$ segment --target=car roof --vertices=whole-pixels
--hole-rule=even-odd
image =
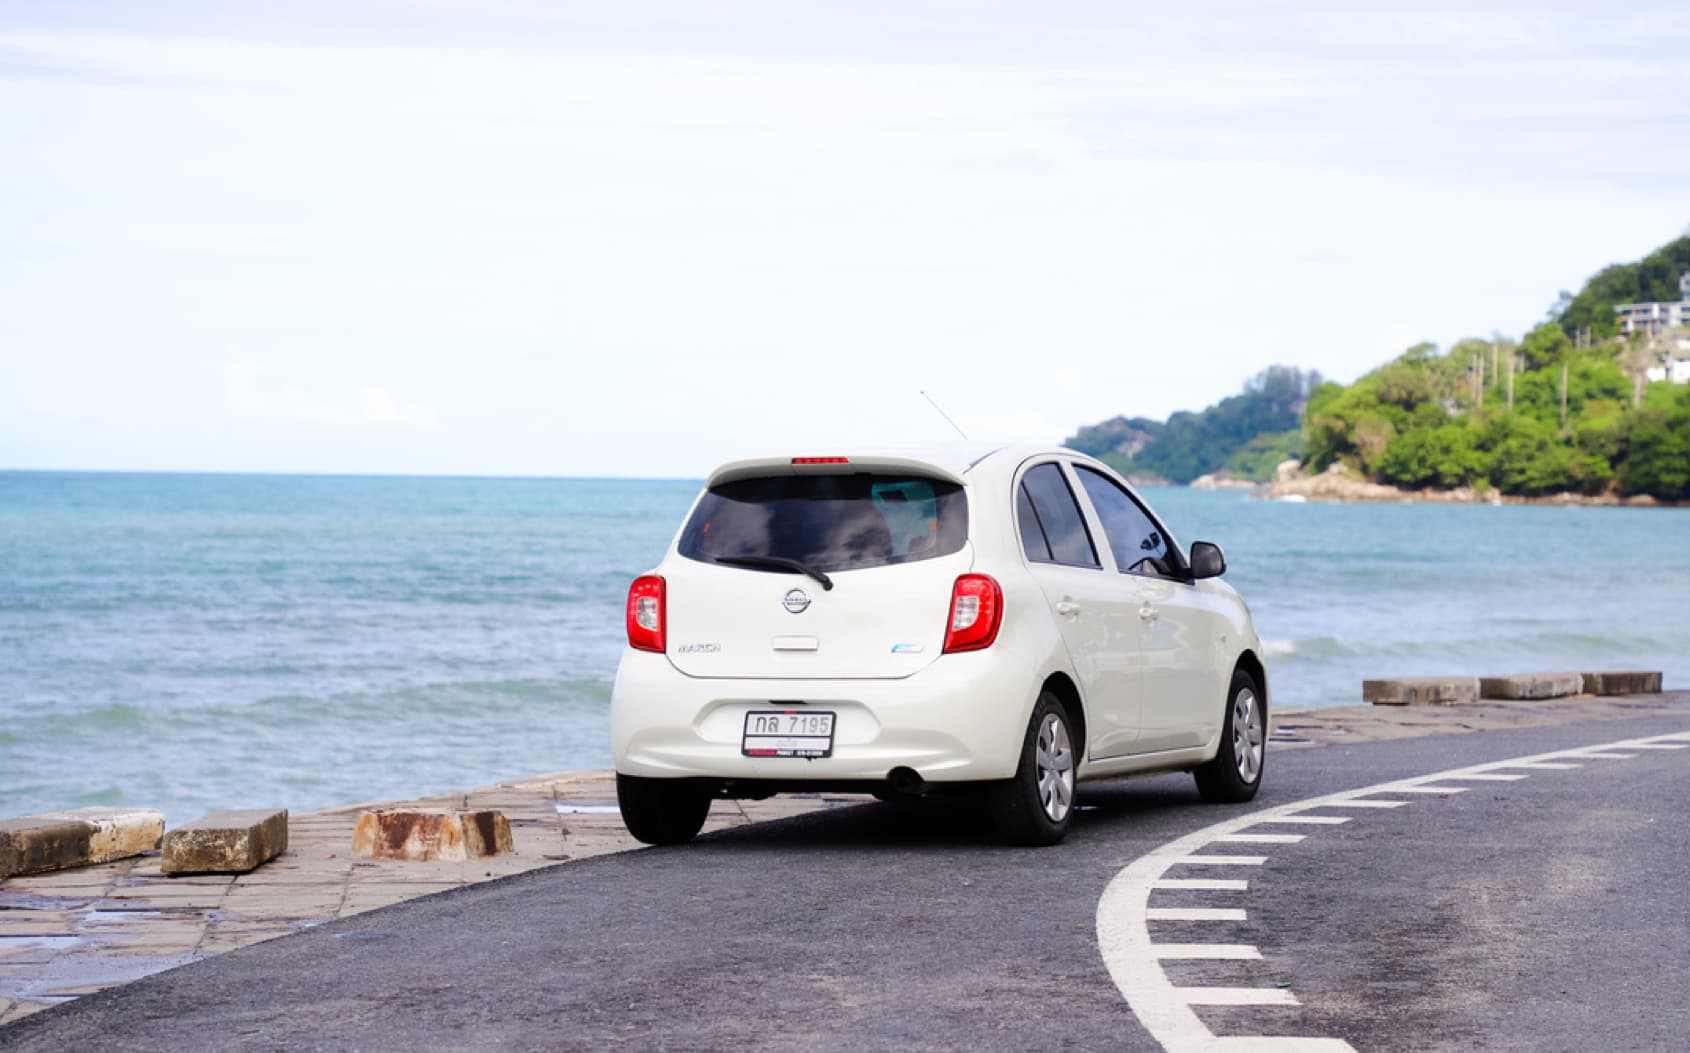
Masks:
[[[723,464],[708,476],[707,487],[737,479],[778,474],[801,474],[858,471],[868,468],[925,469],[966,485],[985,473],[1008,474],[1031,456],[1059,455],[1091,460],[1085,455],[1069,448],[1036,444],[983,443],[970,441],[830,449],[826,451],[805,450],[783,455],[742,459]],[[845,458],[841,463],[802,463],[836,458]]]

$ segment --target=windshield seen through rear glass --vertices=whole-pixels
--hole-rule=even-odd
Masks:
[[[718,485],[704,494],[681,536],[680,555],[704,562],[731,556],[762,556],[794,560],[822,573],[884,566],[947,555],[961,550],[967,535],[967,503],[959,484],[921,476],[860,473],[775,476],[736,480]]]

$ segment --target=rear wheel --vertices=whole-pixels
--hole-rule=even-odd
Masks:
[[[1206,800],[1223,803],[1241,803],[1253,799],[1259,787],[1264,766],[1267,719],[1266,705],[1254,678],[1246,670],[1238,669],[1233,673],[1219,751],[1214,759],[1193,771],[1200,794]]]
[[[700,831],[708,813],[713,794],[709,783],[691,779],[654,779],[618,774],[616,778],[618,803],[624,824],[636,840],[653,845],[672,845],[691,841]]]
[[[1051,845],[1062,841],[1073,818],[1077,760],[1069,715],[1063,702],[1047,691],[1040,696],[1027,729],[1016,777],[991,788],[991,807],[994,823],[1005,840],[1013,844],[1033,846]]]

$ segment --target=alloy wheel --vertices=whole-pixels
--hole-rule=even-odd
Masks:
[[[1064,722],[1054,713],[1047,713],[1040,725],[1036,742],[1036,762],[1040,802],[1046,816],[1052,823],[1062,823],[1073,806],[1075,782],[1074,760],[1070,737]]]
[[[1248,686],[1238,692],[1234,699],[1232,713],[1233,752],[1239,776],[1246,784],[1254,782],[1261,770],[1265,745],[1260,708],[1255,692]]]

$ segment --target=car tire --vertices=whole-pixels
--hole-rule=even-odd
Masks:
[[[1260,785],[1265,761],[1268,720],[1266,701],[1253,676],[1242,668],[1234,671],[1229,690],[1219,749],[1214,759],[1193,771],[1198,790],[1205,800],[1220,803],[1241,803],[1253,799]]]
[[[1044,846],[1059,843],[1067,833],[1074,815],[1077,761],[1072,725],[1065,704],[1055,695],[1047,691],[1041,694],[1026,731],[1015,777],[991,787],[990,804],[993,822],[1001,837],[1011,845]]]
[[[692,779],[654,779],[618,774],[616,778],[618,804],[624,825],[637,840],[650,845],[672,845],[688,842],[696,836],[705,822],[713,795],[708,782]]]

